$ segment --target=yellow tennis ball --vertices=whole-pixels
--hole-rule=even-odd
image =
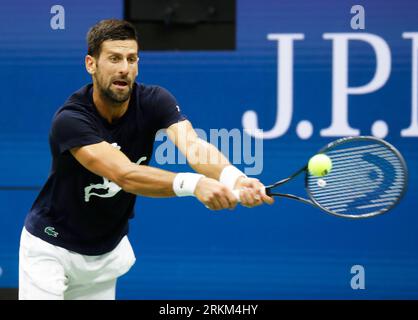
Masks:
[[[308,169],[310,173],[312,175],[321,177],[326,175],[331,171],[332,167],[332,162],[330,158],[327,155],[323,154],[317,154],[310,159],[308,163]]]

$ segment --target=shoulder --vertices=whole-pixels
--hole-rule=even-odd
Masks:
[[[83,106],[75,104],[71,104],[69,105],[65,105],[58,109],[54,115],[52,119],[52,126],[59,124],[67,123],[77,121],[86,122],[84,123],[92,122],[94,118]]]
[[[53,122],[58,121],[64,120],[70,118],[74,118],[87,119],[92,117],[93,113],[92,96],[91,98],[92,90],[91,92],[92,85],[90,84],[81,88],[72,94],[64,103],[55,113],[52,120]]]
[[[75,104],[84,105],[91,105],[92,103],[92,89],[93,85],[91,84],[87,84],[79,89],[69,96],[65,102],[64,101],[64,106],[67,105]]]
[[[49,135],[51,146],[53,146],[54,150],[58,150],[62,153],[74,147],[97,143],[103,141],[97,119],[91,111],[89,111],[87,106],[85,105],[73,102],[69,102],[57,110],[52,120]]]
[[[90,88],[92,87],[88,85],[80,89],[70,96],[58,110],[54,113],[52,120],[51,130],[53,131],[59,129],[78,126],[85,125],[91,126],[96,122],[95,119],[94,108],[91,101],[91,93]]]
[[[184,120],[185,118],[181,113],[175,97],[166,89],[157,85],[150,85],[138,84],[135,89],[139,99],[139,104],[138,105],[141,110],[143,115],[149,119],[149,123],[152,123],[157,130],[164,128],[168,128],[171,124]]]
[[[148,106],[154,106],[162,104],[177,104],[176,99],[172,93],[164,87],[157,85],[153,85],[137,84],[137,92],[139,99],[141,105]]]

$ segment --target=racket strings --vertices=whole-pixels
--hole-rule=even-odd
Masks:
[[[313,199],[322,207],[327,210],[340,215],[355,216],[373,215],[384,212],[397,203],[403,192],[407,179],[403,162],[395,152],[386,145],[372,141],[350,141],[325,152],[332,160],[333,168],[329,174],[323,178],[307,175],[307,189]]]

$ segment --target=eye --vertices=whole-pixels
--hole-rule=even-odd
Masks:
[[[117,63],[119,60],[120,59],[116,56],[110,56],[109,58],[110,62],[115,63]]]
[[[134,56],[128,58],[128,62],[131,64],[135,64],[138,60],[138,57]]]

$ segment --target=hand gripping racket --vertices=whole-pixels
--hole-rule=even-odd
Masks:
[[[364,218],[376,216],[387,212],[396,206],[406,191],[408,176],[406,164],[400,152],[393,146],[387,142],[374,137],[364,136],[342,138],[328,144],[318,152],[327,155],[332,161],[332,170],[328,175],[321,177],[314,176],[310,174],[306,165],[290,176],[266,187],[266,194],[270,196],[290,198],[319,208],[333,215],[348,218]],[[302,174],[305,174],[305,188],[309,199],[290,194],[280,193],[273,190]]]

